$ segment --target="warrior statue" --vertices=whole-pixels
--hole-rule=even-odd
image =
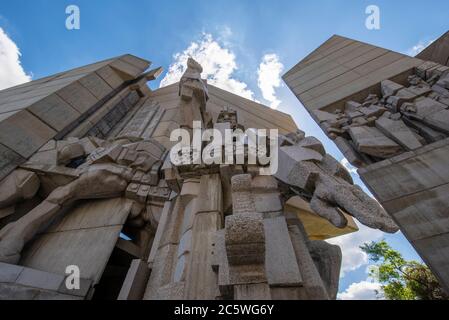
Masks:
[[[45,167],[22,166],[0,182],[0,210],[8,208],[25,199],[31,199],[40,189],[46,198],[23,216],[0,229],[0,263],[19,264],[25,246],[63,214],[69,214],[73,203],[90,199],[126,197],[135,202],[129,220],[143,219],[156,231],[148,255],[148,264],[151,271],[143,298],[148,299],[336,299],[341,259],[340,248],[318,240],[310,240],[299,217],[286,209],[286,202],[292,197],[297,196],[308,202],[315,213],[340,229],[347,225],[346,213],[366,226],[388,232],[397,232],[396,225],[375,200],[370,197],[354,184],[348,171],[324,150],[323,145],[316,139],[298,131],[279,137],[279,170],[272,176],[259,175],[259,165],[223,165],[177,166],[170,161],[169,152],[156,140],[117,135],[114,139],[103,140],[96,138],[68,139],[57,155],[57,165],[51,168]],[[222,126],[229,122],[229,128],[244,128],[238,121],[238,113],[230,108],[223,110],[214,121],[207,106],[209,94],[206,81],[201,78],[202,67],[190,57],[187,63],[187,69],[179,84],[180,127],[191,131],[193,121],[201,121],[204,129]],[[152,188],[161,193],[161,203],[166,203],[161,217],[153,217],[145,210],[147,196]],[[47,175],[52,175],[52,185],[41,179]],[[148,176],[149,183],[142,183],[141,176]],[[85,141],[91,142],[90,147],[86,147]]]

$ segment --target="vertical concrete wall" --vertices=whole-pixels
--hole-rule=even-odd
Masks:
[[[395,220],[406,237],[439,279],[447,291],[449,291],[449,167],[448,163],[449,155],[449,139],[445,139],[421,148],[369,166],[358,170],[360,176],[379,201]]]
[[[420,53],[416,57],[420,59],[432,61],[444,65],[449,66],[449,31],[436,40]]]

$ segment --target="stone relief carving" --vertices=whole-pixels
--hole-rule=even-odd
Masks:
[[[346,169],[330,155],[325,153],[324,146],[314,137],[305,137],[304,132],[298,131],[297,133],[288,135],[281,143],[279,150],[279,169],[274,176],[280,181],[288,186],[297,188],[309,198],[311,207],[317,214],[328,220],[334,225],[341,228],[347,226],[347,221],[341,211],[345,211],[367,226],[387,232],[395,232],[399,229],[378,202],[371,198],[358,186],[353,184],[352,179]]]
[[[36,234],[44,229],[68,207],[78,200],[108,198],[124,196],[146,205],[147,198],[151,197],[163,201],[169,197],[169,189],[159,185],[159,170],[166,155],[165,148],[155,141],[145,140],[133,142],[127,139],[118,139],[111,141],[105,141],[98,139],[85,138],[83,139],[58,142],[60,146],[42,152],[37,159],[32,159],[21,168],[15,171],[1,183],[0,188],[10,191],[0,193],[0,208],[10,206],[20,200],[32,197],[38,190],[40,184],[44,192],[48,193],[44,201],[18,220],[7,225],[0,231],[0,262],[15,264],[19,262],[22,249]],[[136,219],[142,210],[134,209],[130,217]],[[143,219],[149,222],[151,217],[144,213]],[[75,169],[69,167],[79,164]],[[49,162],[57,165],[48,166]],[[68,174],[71,178],[67,179]]]
[[[347,212],[367,226],[394,233],[398,227],[376,202],[355,185],[346,169],[326,152],[320,141],[299,131],[279,137],[279,171],[273,176],[259,176],[259,165],[208,165],[174,166],[167,156],[167,150],[154,140],[137,138],[128,135],[109,140],[88,137],[81,139],[71,138],[61,141],[51,141],[26,163],[0,183],[0,211],[14,215],[14,204],[39,194],[45,199],[24,215],[0,230],[0,262],[18,264],[24,246],[76,201],[101,198],[124,197],[134,201],[127,224],[138,227],[151,226],[157,229],[149,259],[152,270],[144,298],[228,299],[335,299],[341,262],[341,248],[316,240],[310,240],[298,216],[284,209],[285,202],[292,196],[298,195],[309,202],[315,212],[339,228],[345,227],[347,222],[342,212]],[[180,82],[179,103],[181,115],[181,127],[191,130],[193,120],[201,121],[204,128],[245,128],[238,121],[238,112],[226,107],[219,115],[215,125],[207,110],[208,95],[206,82],[201,79],[201,65],[189,58],[187,70]],[[365,106],[371,117],[379,117],[382,107],[372,107],[377,98],[371,97],[370,104]],[[159,212],[152,207],[153,203],[161,204],[163,211]]]
[[[321,126],[334,141],[347,158],[350,163],[357,167],[371,164],[400,154],[407,151],[412,151],[425,145],[449,137],[449,68],[432,62],[427,62],[415,69],[415,73],[407,78],[408,85],[402,85],[389,80],[382,81],[380,85],[381,95],[371,94],[362,102],[346,101],[344,110],[338,109],[333,112],[328,112],[321,110],[314,112]]]

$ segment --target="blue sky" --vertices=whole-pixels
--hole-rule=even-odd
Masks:
[[[25,74],[34,79],[79,66],[126,53],[130,53],[152,61],[154,66],[163,66],[165,70],[176,66],[183,54],[196,52],[192,45],[212,47],[216,58],[225,60],[225,66],[213,66],[217,83],[233,82],[233,87],[252,93],[252,97],[268,105],[272,102],[265,99],[258,72],[265,57],[274,57],[278,77],[280,65],[285,72],[332,35],[338,34],[404,53],[413,53],[413,47],[426,45],[449,29],[449,1],[391,1],[370,0],[284,1],[250,0],[202,1],[86,0],[18,0],[0,2],[0,28],[21,52],[20,62]],[[366,283],[367,260],[356,248],[365,241],[377,240],[383,237],[381,233],[363,228],[358,237],[353,236],[338,240],[344,250],[346,271],[341,279],[340,292],[346,291],[346,297],[368,297],[365,291],[372,287]],[[280,102],[278,109],[291,114],[296,122],[307,134],[316,136],[325,144],[327,151],[339,160],[343,157],[336,148],[324,135],[297,100],[285,85],[274,82],[268,85],[274,92],[276,100]],[[81,13],[81,30],[67,30],[65,26],[65,8],[71,4],[79,6]],[[372,3],[380,8],[381,30],[368,30],[365,26],[365,8]],[[418,259],[416,254],[401,234],[384,236],[391,245],[402,252],[406,258]],[[152,89],[158,87],[164,73],[159,80],[151,84]],[[9,77],[5,72],[0,71],[0,77]],[[224,67],[226,74],[219,73]],[[355,180],[360,183],[358,177],[354,175]]]

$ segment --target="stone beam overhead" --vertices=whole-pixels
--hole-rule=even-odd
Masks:
[[[287,85],[295,94],[315,120],[317,120],[315,110],[329,110],[341,108],[348,97],[357,96],[365,96],[371,91],[380,91],[380,81],[387,79],[393,79],[398,82],[405,81],[407,75],[411,74],[413,68],[422,64],[422,60],[414,58],[358,41],[334,35],[285,74],[283,78]]]
[[[150,66],[150,62],[131,55],[124,55],[64,72],[0,91],[0,147],[7,156],[0,159],[0,180],[13,169],[27,159],[48,141],[58,135],[64,135],[69,128],[75,126],[99,108],[109,99],[120,91],[127,81],[135,79]]]

